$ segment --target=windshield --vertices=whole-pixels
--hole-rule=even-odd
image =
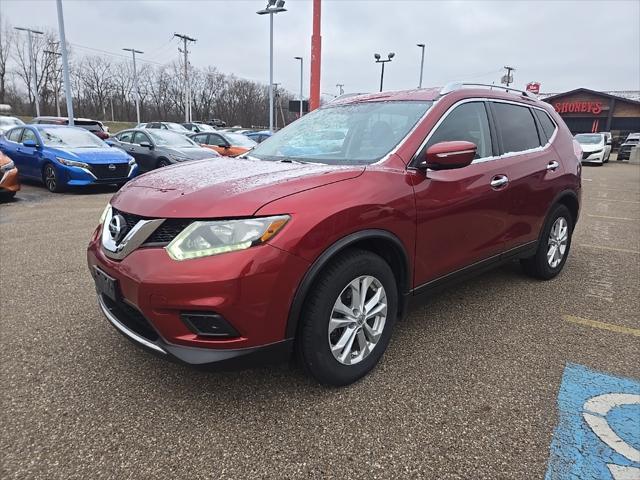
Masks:
[[[181,134],[171,131],[150,129],[146,131],[152,138],[155,144],[160,146],[181,147],[186,147],[197,146],[192,140]]]
[[[227,140],[231,145],[235,146],[251,148],[258,144],[255,141],[249,138],[242,134],[226,132],[222,134]]]
[[[596,134],[580,134],[575,136],[575,138],[579,143],[584,144],[597,144],[601,142],[603,138],[602,135]]]
[[[102,140],[88,131],[81,128],[67,127],[45,128],[38,129],[45,145],[49,146],[75,148],[98,148],[109,147]]]
[[[175,123],[168,122],[164,124],[166,125],[168,129],[180,132],[190,132],[189,130],[182,125]]]
[[[0,126],[6,126],[10,127],[18,125],[24,125],[24,122],[17,118],[11,117],[1,117],[0,115]]]
[[[277,161],[285,159],[340,165],[369,164],[376,162],[385,156],[403,139],[434,102],[422,101],[389,101],[387,102],[368,102],[324,107],[299,119],[260,144],[251,152],[251,156],[259,159]]]

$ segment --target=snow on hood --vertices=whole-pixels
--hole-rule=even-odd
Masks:
[[[324,185],[357,177],[364,171],[365,166],[341,166],[301,164],[221,157],[223,158],[195,161],[164,168],[146,174],[130,182],[113,198],[112,203],[118,209],[141,216],[171,218],[210,218],[248,216],[253,215],[259,208],[279,198]]]

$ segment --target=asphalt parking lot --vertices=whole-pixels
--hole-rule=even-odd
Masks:
[[[573,363],[623,377],[640,379],[640,166],[611,162],[604,166],[583,168],[583,209],[564,272],[551,282],[538,282],[522,275],[517,264],[505,266],[436,296],[397,325],[389,350],[377,370],[355,385],[341,389],[322,388],[289,366],[220,373],[196,371],[158,359],[136,348],[113,329],[98,311],[92,281],[85,264],[85,246],[113,189],[107,188],[55,195],[36,185],[25,185],[14,202],[0,205],[0,294],[2,387],[0,477],[5,479],[168,478],[350,478],[525,479],[543,478],[548,466],[550,446],[558,420],[556,403],[565,366]]]

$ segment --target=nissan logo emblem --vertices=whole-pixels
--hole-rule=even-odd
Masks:
[[[108,168],[111,172],[112,171],[116,170],[116,166],[113,164],[109,164]]]
[[[111,219],[108,226],[109,232],[111,237],[117,245],[125,235],[127,230],[127,226],[125,218],[122,215],[116,214]]]

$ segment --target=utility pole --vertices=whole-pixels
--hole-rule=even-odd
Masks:
[[[59,76],[59,73],[57,65],[57,57],[61,56],[61,53],[51,50],[45,50],[44,53],[50,55],[54,56],[54,67],[53,67],[55,75],[54,76],[54,92],[56,111],[57,116],[60,117],[61,115],[59,101],[59,84],[58,80]]]
[[[303,58],[298,56],[297,56],[293,58],[300,61],[300,86],[299,99],[300,103],[299,107],[299,117],[301,118],[303,115]]]
[[[273,95],[276,102],[279,98],[278,87],[281,83],[272,83],[273,87]],[[274,125],[271,126],[274,127],[269,130],[273,132],[277,131],[278,127],[277,116],[277,111],[275,111],[274,114]],[[275,110],[275,105],[274,108]]]
[[[188,49],[187,42],[196,42],[196,39],[184,34],[174,33],[174,36],[180,38],[184,43],[183,51],[179,50],[184,56],[184,64],[185,86],[185,122],[190,122],[191,118],[191,106],[190,89],[188,75],[188,53],[189,53]]]
[[[312,26],[310,70],[310,90],[309,111],[313,111],[320,106],[321,74],[321,45],[322,41],[321,32],[321,0],[313,0],[313,15]]]
[[[44,32],[28,28],[20,27],[14,27],[16,30],[28,32],[28,45],[30,61],[31,71],[32,69],[32,75],[34,98],[35,104],[36,116],[40,116],[39,99],[38,91],[37,72],[33,51],[33,34],[43,35]]]
[[[133,67],[134,79],[135,99],[137,122],[139,124],[141,120],[140,111],[140,95],[139,91],[137,74],[136,59],[136,53],[141,54],[145,52],[131,48],[123,48],[124,51],[128,51],[132,53]],[[113,115],[113,107],[112,109],[112,117]]]
[[[62,57],[64,81],[65,93],[67,107],[68,125],[73,126],[75,125],[72,101],[72,95],[69,70],[68,55],[66,44],[66,39],[64,25],[63,9],[61,0],[57,0],[57,13],[58,19],[59,35],[62,53]]]
[[[512,79],[511,72],[517,70],[513,67],[507,66],[503,67],[505,68],[507,72],[505,76],[502,83],[505,83],[507,87],[512,83]]]
[[[339,90],[339,96],[343,95],[344,93],[344,88],[343,90],[344,84],[339,83],[335,85]]]

